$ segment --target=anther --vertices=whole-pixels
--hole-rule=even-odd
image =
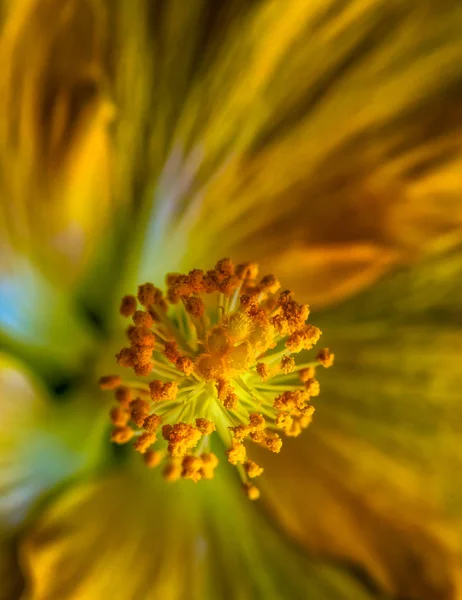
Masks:
[[[263,468],[258,465],[258,464],[251,460],[249,460],[244,463],[244,468],[247,474],[250,478],[254,478],[260,476],[263,472]]]
[[[133,445],[135,449],[139,452],[143,454],[155,443],[156,439],[156,434],[151,432],[145,432],[138,437],[135,441]]]
[[[201,318],[205,311],[205,307],[204,303],[200,298],[196,297],[191,297],[185,300],[185,309],[187,313],[196,318]]]
[[[156,402],[167,401],[171,401],[175,400],[178,392],[178,382],[163,382],[159,380],[154,380],[149,383],[149,386],[152,400]]]
[[[175,424],[172,426],[164,426],[162,429],[163,438],[168,441],[168,451],[172,457],[183,457],[186,451],[196,446],[202,434],[196,427],[186,423],[181,422]]]
[[[313,379],[315,375],[315,369],[312,367],[308,367],[299,371],[299,376],[300,380],[304,383],[308,381],[309,379]]]
[[[164,355],[170,362],[175,364],[176,362],[181,356],[178,350],[178,344],[175,342],[166,342],[165,345],[163,353]]]
[[[148,450],[144,453],[143,457],[145,465],[150,468],[153,468],[159,465],[162,459],[162,456],[160,452],[153,450]]]
[[[118,444],[124,444],[131,440],[134,434],[134,432],[132,428],[128,426],[121,427],[117,427],[112,431],[111,436],[112,441]]]
[[[135,312],[137,304],[137,301],[135,297],[131,295],[127,295],[122,298],[119,311],[121,315],[125,317],[131,317]]]
[[[315,379],[310,379],[305,382],[305,389],[308,395],[311,396],[318,396],[320,392],[320,387],[319,382]]]
[[[269,275],[262,278],[258,286],[261,292],[268,292],[274,294],[280,289],[281,285],[279,281],[273,275]]]
[[[156,432],[159,427],[162,421],[161,417],[155,414],[150,414],[144,419],[143,424],[143,429],[151,433]]]
[[[181,477],[186,479],[190,479],[197,483],[202,477],[202,472],[201,474],[202,466],[202,461],[200,457],[196,457],[192,455],[188,455],[183,458],[181,465],[182,467]]]
[[[147,328],[153,327],[154,320],[151,314],[147,311],[137,310],[133,315],[133,321],[134,325],[138,327],[143,326]],[[134,330],[131,331],[134,333]],[[133,339],[132,337],[131,335],[131,339]]]
[[[191,375],[193,373],[194,369],[194,364],[192,360],[186,357],[181,356],[175,361],[175,365],[178,370],[182,372],[187,376]]]
[[[117,402],[122,406],[127,407],[132,399],[132,393],[130,388],[126,386],[119,386],[115,391],[114,395]]]
[[[139,427],[143,427],[145,419],[149,416],[149,403],[142,399],[138,397],[130,403],[130,408],[131,420]]]
[[[219,463],[218,459],[214,453],[201,453],[202,466],[201,473],[203,479],[212,479],[214,475],[214,471],[216,467],[217,467]]]
[[[107,375],[109,376],[104,376],[100,378],[99,383],[100,389],[105,390],[113,390],[119,386],[121,382],[121,380],[120,376],[116,375]]]
[[[257,363],[256,367],[256,371],[263,381],[264,381],[269,377],[270,371],[268,366],[264,363]]]
[[[260,496],[260,492],[256,486],[249,482],[245,482],[243,486],[244,491],[249,499],[252,500],[257,500]]]
[[[280,365],[281,369],[285,375],[287,375],[291,373],[295,370],[296,365],[295,360],[292,356],[287,356],[287,355],[282,358]]]
[[[327,348],[323,348],[325,349],[320,350],[316,356],[316,359],[323,367],[328,368],[332,366],[334,362],[334,354]]]
[[[198,418],[195,420],[195,424],[197,428],[201,433],[203,435],[209,435],[215,431],[216,431],[216,427],[215,423],[204,418]]]
[[[135,355],[134,351],[130,348],[122,348],[122,350],[116,355],[116,359],[119,365],[123,367],[133,367],[135,362]]]
[[[129,412],[120,406],[116,406],[111,409],[110,414],[110,419],[113,425],[120,427],[125,427],[130,419],[130,415]]]
[[[247,457],[246,450],[242,443],[235,440],[233,440],[232,445],[226,452],[229,462],[234,465],[245,462]]]
[[[182,468],[181,462],[177,459],[171,459],[164,469],[163,476],[165,480],[171,482],[176,481],[181,478]]]
[[[146,283],[138,287],[138,294],[137,296],[140,303],[144,306],[149,307],[147,306],[158,304],[162,297],[162,292],[151,283]]]

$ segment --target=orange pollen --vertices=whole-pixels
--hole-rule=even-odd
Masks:
[[[167,275],[165,291],[149,282],[139,285],[137,295],[125,295],[120,304],[120,314],[132,321],[126,331],[129,343],[115,355],[119,367],[133,370],[134,376],[124,381],[118,374],[100,378],[100,388],[113,391],[116,403],[109,413],[113,428],[111,439],[116,444],[132,443],[135,450],[142,454],[146,467],[153,468],[163,463],[164,478],[168,481],[185,480],[198,481],[212,479],[220,461],[226,460],[237,468],[243,482],[244,491],[251,500],[257,499],[261,493],[250,480],[262,475],[264,469],[247,456],[254,443],[274,453],[281,451],[282,441],[279,433],[292,437],[299,435],[310,425],[314,411],[311,401],[320,391],[315,369],[332,366],[334,355],[327,348],[319,351],[314,359],[308,359],[308,352],[319,340],[322,331],[306,321],[310,313],[308,305],[298,303],[291,291],[282,290],[279,282],[272,274],[259,278],[258,264],[248,263],[235,267],[230,259],[224,258],[210,271],[195,269],[186,274],[174,273]]]
[[[136,310],[137,302],[136,297],[129,295],[123,297],[121,302],[120,309],[120,314],[125,317],[129,317],[133,315]]]
[[[328,348],[324,348],[317,353],[316,358],[316,359],[323,367],[328,368],[332,366],[334,362],[334,355]]]
[[[120,384],[121,382],[121,378],[117,375],[108,375],[100,378],[99,383],[100,389],[105,390],[113,390],[117,388]]]

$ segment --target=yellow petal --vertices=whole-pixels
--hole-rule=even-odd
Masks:
[[[443,517],[424,474],[416,474],[413,467],[387,458],[386,454],[376,450],[372,444],[358,443],[357,438],[328,430],[317,424],[318,429],[309,440],[289,441],[284,444],[285,455],[277,462],[258,457],[265,467],[265,476],[260,486],[273,514],[284,530],[311,551],[321,555],[352,561],[368,572],[379,585],[391,593],[415,600],[458,597],[462,590],[459,537],[453,531],[454,523]]]
[[[100,10],[88,3],[50,0],[22,0],[10,4],[5,12],[5,21],[0,39],[0,53],[4,67],[0,81],[0,167],[2,174],[1,185],[0,228],[3,237],[8,235],[18,251],[31,253],[49,275],[62,286],[72,284],[78,279],[92,255],[110,216],[111,198],[110,156],[111,146],[109,128],[114,110],[107,96],[102,60],[104,23]]]
[[[293,291],[298,295],[308,300],[310,304],[316,308],[344,300],[371,285],[396,265],[399,260],[399,253],[388,248],[372,244],[358,244],[347,245],[335,244],[319,246],[296,246],[276,252],[270,252],[265,255],[263,248],[253,254],[264,272],[275,273],[283,283],[284,287]]]
[[[336,351],[336,365],[328,372],[319,374],[322,391],[311,430],[303,437],[285,444],[279,461],[265,461],[266,489],[262,496],[270,498],[272,511],[293,536],[312,550],[344,558],[349,557],[369,571],[375,579],[392,593],[411,599],[458,598],[462,592],[461,561],[462,489],[457,475],[462,469],[460,401],[462,341],[459,310],[462,303],[462,251],[458,250],[432,258],[413,268],[406,268],[340,306],[331,309],[317,320],[326,334],[326,344]]]
[[[183,107],[174,126],[166,116],[172,116],[165,72],[161,68],[157,111],[149,122],[155,185],[146,194],[147,203],[153,203],[152,214],[146,220],[146,241],[142,255],[139,279],[161,276],[162,263],[172,270],[207,265],[222,256],[245,255],[247,260],[269,254],[275,259],[289,246],[370,245],[413,258],[442,245],[456,245],[462,236],[460,121],[458,114],[458,73],[452,65],[461,63],[462,49],[458,39],[462,18],[459,6],[398,5],[382,0],[371,2],[356,0],[334,7],[322,2],[310,2],[266,0],[216,20],[212,42],[204,35],[198,71],[180,70],[183,62],[176,49],[181,32],[162,47],[171,59],[172,72],[179,75],[174,87],[185,91]],[[161,28],[169,24],[170,11],[161,17]],[[205,17],[200,19],[196,32],[201,32]],[[163,144],[157,141],[160,128]]]
[[[271,600],[307,598],[318,600],[329,598],[366,600],[370,595],[346,573],[320,563],[313,563],[302,557],[282,538],[277,535],[232,480],[207,482],[203,485],[186,482],[168,485],[153,472],[131,473],[125,471],[97,482],[80,485],[55,501],[28,533],[22,547],[22,557],[26,575],[28,597],[32,600],[57,598],[61,600],[110,597],[119,600],[136,597],[171,600],[190,598],[209,600],[227,597],[245,600],[260,598]]]

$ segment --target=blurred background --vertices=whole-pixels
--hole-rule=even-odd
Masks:
[[[30,598],[203,599],[231,598],[454,600],[462,597],[460,561],[462,325],[462,3],[449,0],[1,0],[0,15],[0,599]],[[225,255],[238,261],[255,260],[312,307],[314,323],[325,332],[324,341],[336,354],[336,366],[320,377],[323,391],[313,424],[301,439],[289,441],[279,457],[266,458],[261,500],[255,506],[227,491],[239,486],[230,476],[203,491],[168,488],[147,481],[108,441],[107,404],[94,382],[111,369],[122,331],[116,310],[120,297],[146,280],[161,284],[167,271],[211,267]],[[231,513],[233,529],[221,526]]]

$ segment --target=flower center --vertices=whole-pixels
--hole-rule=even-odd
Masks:
[[[322,332],[308,322],[309,305],[296,303],[290,291],[280,291],[279,281],[272,274],[258,280],[258,267],[254,262],[234,267],[230,259],[221,259],[211,271],[192,270],[188,275],[167,274],[167,295],[150,283],[139,286],[137,296],[124,296],[119,312],[134,322],[126,329],[130,344],[115,355],[119,365],[133,370],[136,379],[125,381],[115,375],[101,377],[100,387],[113,390],[117,403],[110,414],[113,425],[112,441],[121,445],[132,441],[135,449],[143,455],[146,465],[152,468],[164,462],[164,477],[170,481],[182,478],[196,481],[212,478],[219,459],[210,450],[210,437],[216,432],[225,443],[227,460],[238,468],[248,498],[257,499],[260,491],[251,481],[264,470],[246,455],[249,441],[278,454],[283,444],[279,432],[296,437],[310,424],[314,410],[310,399],[319,394],[319,385],[315,377],[316,366],[332,366],[333,354],[323,348],[311,362],[297,361],[300,351],[312,349]]]

